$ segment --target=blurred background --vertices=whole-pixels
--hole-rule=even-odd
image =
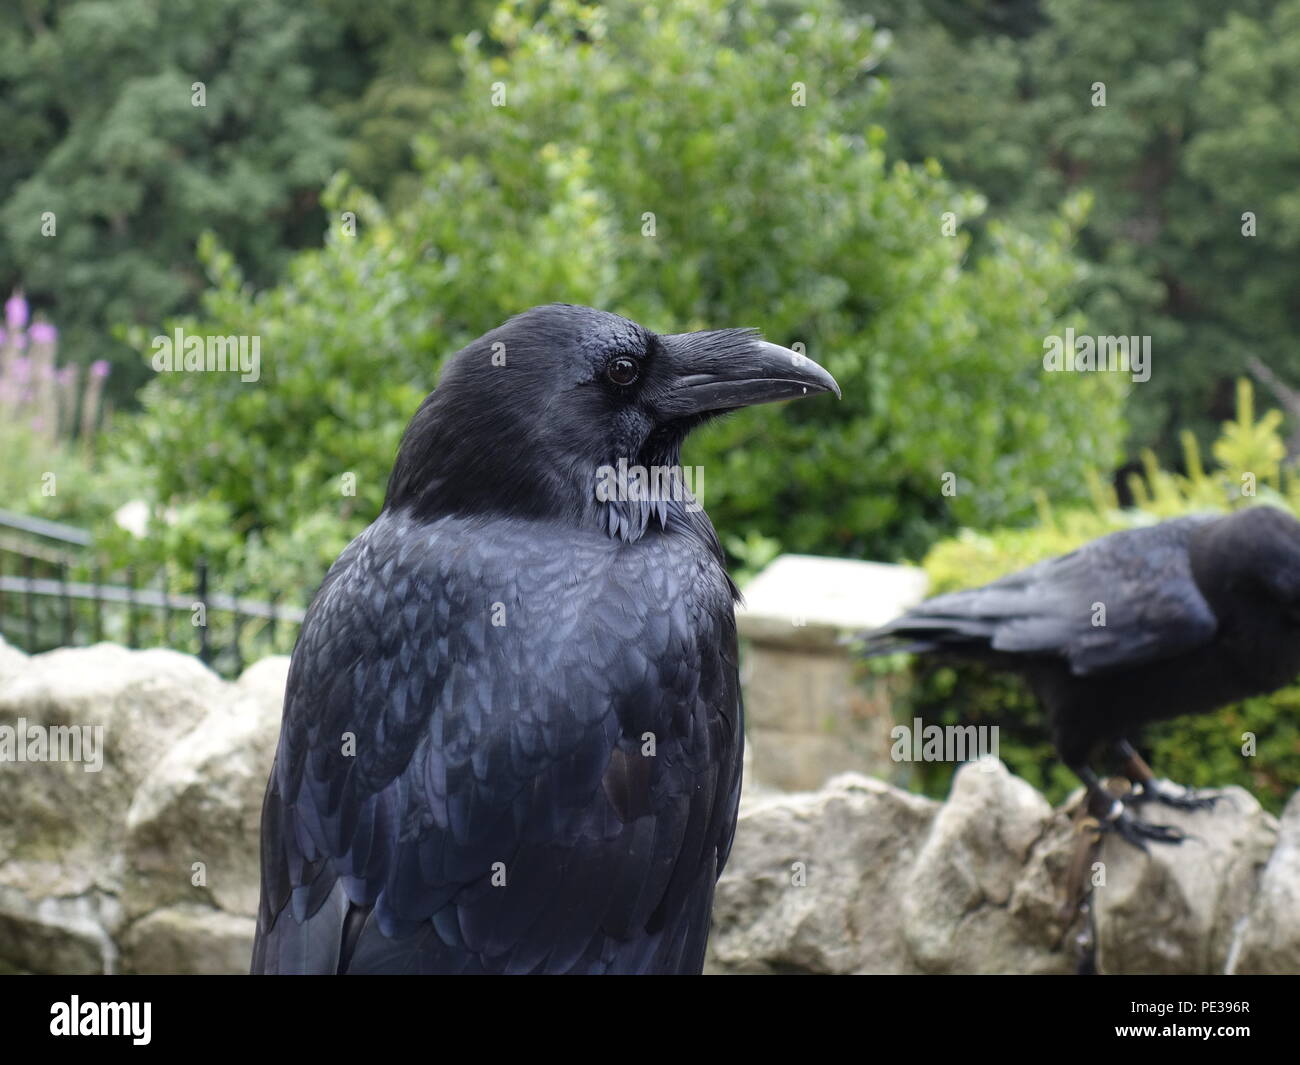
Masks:
[[[224,676],[293,643],[298,617],[335,555],[377,514],[399,436],[449,353],[529,305],[562,300],[615,310],[660,331],[752,325],[782,344],[800,343],[842,383],[844,401],[749,409],[691,440],[684,461],[705,468],[704,501],[743,583],[783,552],[923,565],[935,591],[979,583],[1116,528],[1186,512],[1268,502],[1300,508],[1300,362],[1293,343],[1300,321],[1300,0],[1133,5],[1117,0],[989,0],[610,3],[389,0],[17,0],[0,12],[0,503],[0,634],[27,652],[101,640],[198,652]],[[1300,687],[1151,732],[1149,751],[1161,771],[1189,785],[1242,783],[1275,812],[1300,782]],[[1075,782],[1054,762],[1034,700],[1010,678],[890,660],[877,669],[912,672],[898,714],[974,724],[1016,719],[1000,751],[1010,768],[1058,801]],[[1065,332],[1151,337],[1152,376],[1043,372],[1044,339]],[[155,339],[187,336],[257,338],[260,375],[155,372]],[[943,795],[952,765],[908,766],[909,786]],[[1240,758],[1241,733],[1258,735],[1258,756]],[[212,611],[204,626],[190,618],[196,596]]]

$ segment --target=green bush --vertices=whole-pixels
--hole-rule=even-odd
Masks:
[[[1264,504],[1280,505],[1300,515],[1300,466],[1284,466],[1279,414],[1273,410],[1256,420],[1251,386],[1239,382],[1237,419],[1225,424],[1213,450],[1215,463],[1207,472],[1190,433],[1184,436],[1186,474],[1161,470],[1148,453],[1145,473],[1130,484],[1139,507],[1119,510],[1113,492],[1094,479],[1094,506],[1057,512],[1043,503],[1040,523],[1029,529],[1000,529],[986,535],[967,531],[936,545],[923,560],[934,594],[981,585],[1010,572],[1070,550],[1106,533],[1187,513]],[[1265,806],[1277,813],[1300,784],[1300,684],[1264,697],[1252,698],[1213,715],[1151,725],[1144,738],[1154,767],[1162,775],[1194,787],[1239,784],[1253,792]],[[1046,717],[1023,681],[979,666],[946,666],[918,656],[913,662],[914,684],[898,709],[901,722],[919,716],[928,723],[1000,725],[1000,754],[1009,767],[1058,802],[1079,783],[1055,758]],[[919,762],[915,782],[928,794],[946,794],[953,766]],[[1257,753],[1253,758],[1241,755],[1245,732],[1256,735]]]
[[[135,472],[117,463],[97,461],[85,444],[61,439],[51,441],[46,434],[36,434],[18,422],[0,424],[0,508],[44,519],[89,528],[108,524],[114,511],[130,499],[138,479]]]
[[[1202,442],[1212,439],[1234,380],[1256,355],[1295,387],[1294,337],[1300,324],[1300,304],[1291,297],[1300,283],[1300,198],[1296,194],[1295,117],[1300,111],[1300,0],[1202,0],[1142,5],[1142,18],[1134,18],[1135,5],[1104,0],[1037,0],[1031,3],[958,3],[909,0],[846,0],[871,12],[894,36],[879,71],[889,86],[887,125],[905,159],[939,158],[953,178],[981,189],[991,200],[989,216],[1027,227],[1073,192],[1088,188],[1096,197],[1077,249],[1091,267],[1080,301],[1096,333],[1151,335],[1155,373],[1125,408],[1134,443],[1155,446],[1165,463],[1177,461],[1180,434],[1191,429]],[[1099,83],[1107,88],[1104,107],[1096,94]]]
[[[751,7],[709,0],[649,7],[619,0],[600,8],[561,2],[504,5],[493,20],[493,54],[474,35],[463,42],[464,88],[418,145],[422,193],[389,215],[342,175],[323,197],[333,224],[324,249],[299,255],[281,286],[255,294],[231,258],[209,242],[204,254],[213,282],[201,318],[180,323],[191,333],[260,335],[263,377],[256,385],[206,374],[159,375],[142,393],[143,412],[117,436],[118,451],[147,478],[151,502],[175,515],[137,550],[187,563],[198,553],[255,569],[301,600],[336,553],[377,511],[400,432],[448,354],[515,312],[549,300],[586,303],[625,313],[660,331],[751,325],[825,363],[844,386],[844,401],[745,410],[692,441],[684,460],[705,467],[704,503],[744,565],[752,565],[771,540],[790,550],[889,557],[920,550],[958,523],[990,525],[1033,515],[1032,485],[1047,484],[1062,503],[1085,499],[1088,464],[1116,459],[1121,385],[1114,375],[1043,374],[1042,337],[1081,322],[1069,308],[1078,270],[1067,248],[1084,206],[1071,201],[1049,233],[1036,239],[997,225],[977,257],[962,234],[943,235],[946,211],[965,224],[982,210],[981,197],[952,187],[934,166],[889,165],[870,68],[878,43],[870,28],[828,0],[802,5],[796,18],[778,5]],[[948,500],[938,490],[944,472],[955,472],[964,490]],[[355,474],[356,496],[342,494],[344,474]],[[345,227],[345,211],[358,217],[355,237]]]

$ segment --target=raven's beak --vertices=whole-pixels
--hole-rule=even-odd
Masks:
[[[803,354],[737,331],[680,334],[662,338],[672,350],[675,376],[667,392],[656,405],[662,416],[673,418],[724,412],[752,405],[828,392],[841,396],[839,385],[827,371]]]

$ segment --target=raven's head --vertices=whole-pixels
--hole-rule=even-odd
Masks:
[[[1251,615],[1252,624],[1300,629],[1300,524],[1290,513],[1271,505],[1251,506],[1206,524],[1205,531],[1192,542],[1193,575],[1217,614],[1221,615],[1241,606]]]
[[[1238,512],[1225,519],[1225,523],[1235,527],[1231,542],[1243,562],[1255,576],[1264,595],[1292,626],[1300,626],[1300,524],[1290,513],[1273,506],[1256,506]]]
[[[641,536],[653,517],[666,526],[671,513],[694,509],[689,475],[681,474],[680,447],[689,431],[712,417],[753,404],[840,390],[832,377],[813,361],[791,350],[761,340],[755,332],[743,328],[660,336],[623,317],[581,306],[557,304],[529,309],[450,357],[439,384],[408,425],[390,480],[386,507],[412,507],[423,515],[489,513],[566,518],[630,540]]]

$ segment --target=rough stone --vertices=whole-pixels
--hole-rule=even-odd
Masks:
[[[1140,815],[1147,821],[1180,827],[1188,838],[1177,846],[1151,844],[1145,853],[1108,834],[1104,839],[1100,857],[1106,882],[1093,888],[1099,968],[1104,972],[1157,973],[1225,973],[1231,948],[1259,887],[1260,875],[1277,840],[1277,821],[1244,789],[1233,787],[1214,793],[1221,796],[1213,810],[1183,811],[1156,804],[1144,805]]]
[[[903,877],[914,859],[917,845],[939,809],[939,803],[857,774],[844,774],[830,781],[822,791],[792,795],[768,794],[744,804],[729,865],[717,888],[711,955],[722,971],[914,972],[902,932]]]
[[[31,955],[32,945],[62,922],[72,940],[84,934],[80,900],[117,897],[121,889],[126,814],[139,784],[177,741],[221,698],[226,685],[193,657],[162,649],[134,652],[107,643],[86,648],[68,648],[30,657],[0,688],[0,724],[48,735],[51,728],[78,729],[77,738],[99,736],[93,758],[90,746],[80,749],[80,760],[0,762],[0,806],[7,814],[0,822],[0,887],[9,889],[0,899],[0,956],[34,971],[44,971],[45,958]],[[111,951],[103,954],[105,969],[113,966]]]
[[[1105,973],[1296,972],[1300,940],[1300,908],[1296,904],[1300,850],[1300,798],[1291,802],[1278,846],[1276,822],[1243,790],[1227,788],[1213,810],[1183,812],[1150,806],[1142,816],[1181,826],[1190,838],[1180,846],[1152,844],[1148,854],[1107,833],[1095,852],[1074,824],[1078,795],[1058,811],[997,761],[980,761],[961,768],[948,798],[942,805],[854,773],[840,776],[815,793],[769,793],[745,801],[730,863],[718,887],[710,962],[712,972],[911,973],[1070,973],[1079,967],[1078,939],[1090,923],[1098,971]],[[1088,917],[1069,896],[1076,864],[1092,888]],[[806,870],[806,886],[796,884],[797,862]]]
[[[1080,932],[1090,932],[1100,972],[1300,972],[1300,797],[1293,799],[1279,825],[1242,789],[1228,789],[1214,809],[1186,813],[1151,805],[1141,815],[1182,827],[1189,839],[1180,846],[1152,844],[1147,854],[1107,835],[1094,853],[1071,819],[1078,797],[1058,811],[995,760],[964,766],[942,804],[854,772],[836,777],[819,790],[787,793],[747,784],[730,864],[717,889],[709,972],[1050,973],[1074,971]],[[0,764],[0,972],[234,973],[247,971],[258,889],[257,821],[277,736],[288,658],[259,661],[235,683],[225,683],[192,658],[167,651],[130,652],[106,645],[26,657],[0,644],[0,725],[104,725],[104,764],[93,774],[74,761]],[[1094,882],[1086,920],[1066,887]],[[793,744],[818,738],[805,732],[773,733]],[[827,745],[816,756],[833,762]]]
[[[925,972],[1039,973],[1069,971],[1072,959],[1060,948],[1064,929],[1055,922],[1055,908],[1041,890],[1018,889],[1039,843],[1046,837],[1055,815],[1046,800],[1027,783],[1011,775],[999,760],[985,759],[963,766],[955,776],[950,798],[942,807],[903,882],[902,901],[903,933],[918,967]]]
[[[260,809],[278,735],[289,658],[276,655],[250,667],[194,729],[176,743],[141,784],[126,817],[127,832],[123,904],[129,919],[161,907],[184,902],[217,906],[228,913],[254,916],[258,902]]]
[[[1229,952],[1228,971],[1237,973],[1300,974],[1300,791],[1286,805],[1278,829],[1277,844],[1263,871],[1235,950]]]
[[[0,636],[0,687],[5,683],[7,679],[24,669],[28,660],[28,656],[8,643]]]
[[[155,910],[132,925],[124,935],[122,963],[124,972],[180,975],[203,974],[243,974],[248,972],[255,929],[255,919],[199,905],[183,904]]]

